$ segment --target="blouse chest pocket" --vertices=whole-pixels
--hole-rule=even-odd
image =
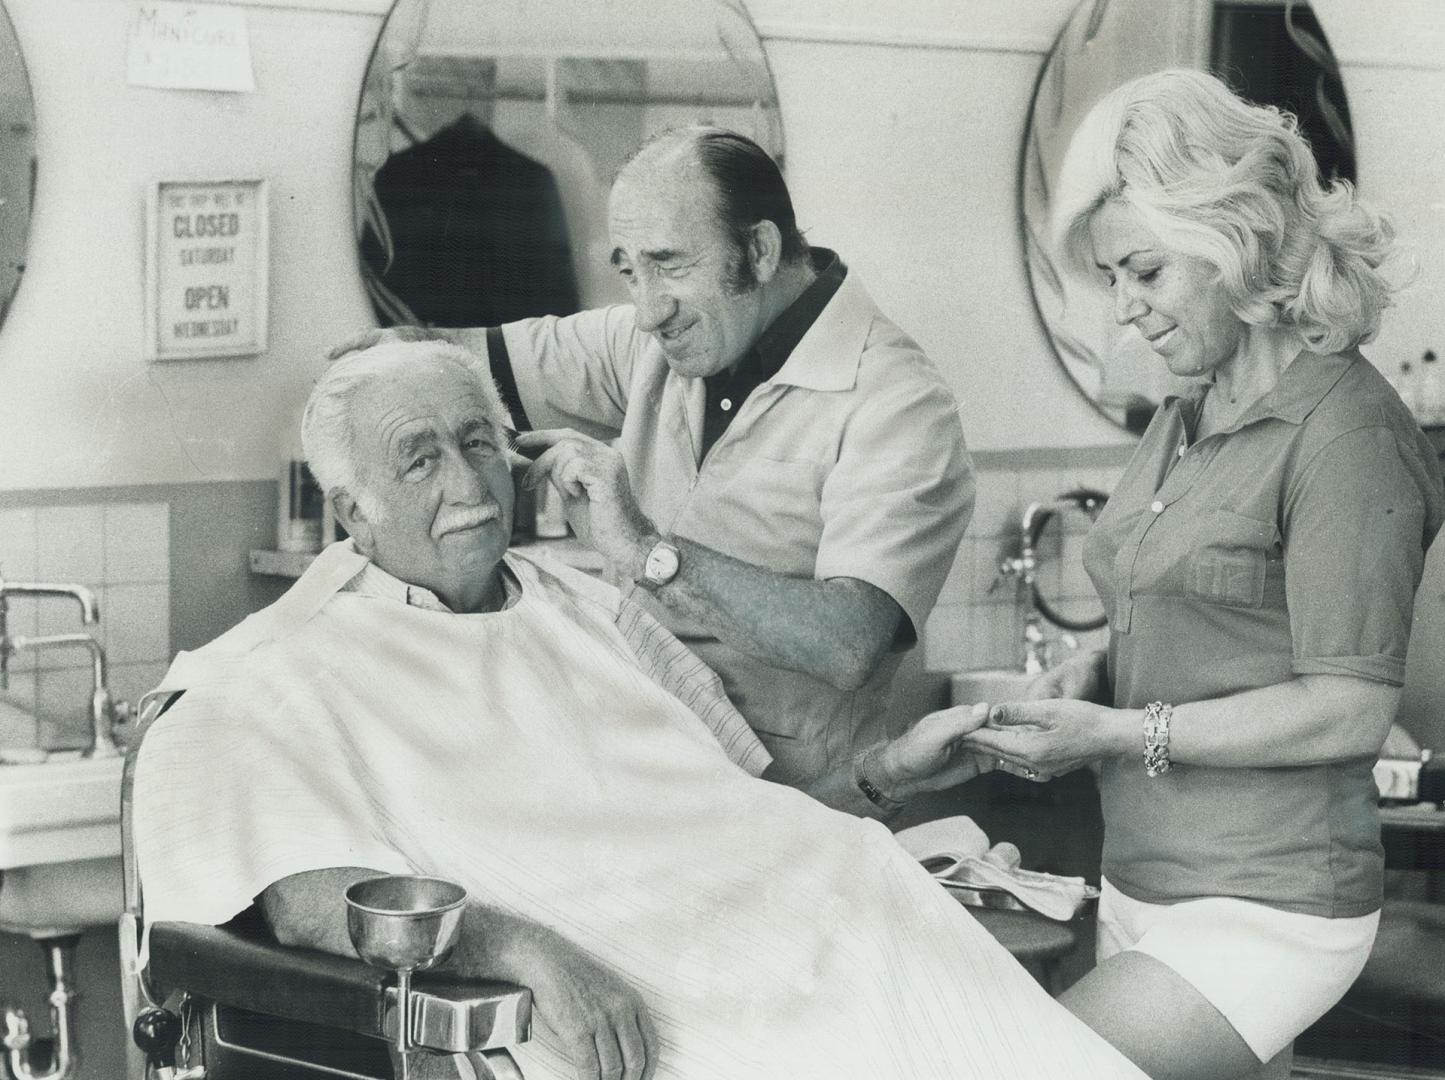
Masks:
[[[1224,510],[1214,510],[1200,520],[1196,541],[1189,557],[1187,583],[1192,594],[1202,600],[1228,606],[1258,608],[1264,601],[1269,560],[1277,541],[1277,531],[1273,522],[1263,521]]]

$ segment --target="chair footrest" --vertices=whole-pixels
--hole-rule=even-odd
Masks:
[[[391,976],[358,960],[278,945],[231,928],[182,923],[157,923],[151,928],[148,976],[155,986],[168,990],[183,990],[239,1009],[342,1029],[373,1037],[393,1038],[397,1030],[396,990]],[[428,973],[413,978],[412,1009],[417,1044],[440,1051],[461,1052],[513,1045],[528,1039],[531,1010],[531,991],[513,984]]]

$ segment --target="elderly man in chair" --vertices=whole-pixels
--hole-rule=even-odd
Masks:
[[[162,687],[187,692],[147,733],[136,768],[135,842],[150,919],[222,923],[256,901],[281,942],[350,955],[341,894],[347,883],[382,871],[450,876],[471,893],[453,966],[533,988],[537,1036],[516,1053],[529,1080],[557,1077],[1024,1077],[1137,1077],[1130,1064],[1053,1001],[870,817],[917,791],[954,784],[978,771],[959,743],[983,719],[958,709],[935,714],[803,791],[766,781],[770,757],[707,668],[648,616],[601,582],[506,551],[513,497],[503,408],[489,380],[454,346],[384,344],[338,361],[320,379],[305,413],[306,452],[353,540],[329,547],[285,597],[198,652],[179,656]]]

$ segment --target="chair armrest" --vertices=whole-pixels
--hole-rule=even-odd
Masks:
[[[341,1029],[382,1039],[396,1036],[396,990],[391,976],[360,961],[261,940],[233,928],[162,922],[150,927],[149,981],[165,991],[184,991],[240,1009]],[[433,1049],[456,1053],[518,1044],[530,1036],[531,991],[513,984],[423,972],[412,980],[416,1043]]]

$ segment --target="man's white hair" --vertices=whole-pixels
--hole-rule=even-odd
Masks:
[[[469,351],[442,341],[387,342],[349,353],[331,363],[316,382],[306,404],[302,422],[302,446],[312,474],[329,499],[342,492],[351,497],[365,516],[378,521],[384,514],[358,464],[353,416],[356,398],[368,385],[394,374],[398,369],[436,361],[453,364],[473,379],[483,399],[489,419],[500,428],[510,428],[513,422],[484,361]]]

